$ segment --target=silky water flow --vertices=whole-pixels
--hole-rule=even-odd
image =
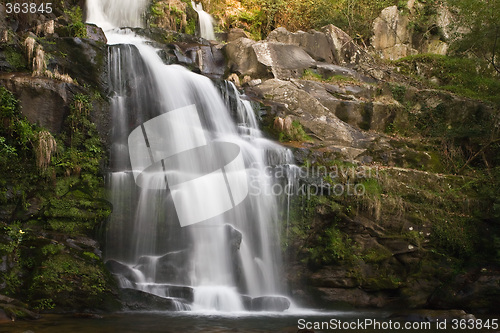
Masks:
[[[289,305],[283,281],[280,276],[281,266],[279,233],[281,221],[286,220],[286,200],[282,194],[287,177],[276,177],[276,170],[287,170],[293,161],[290,151],[264,138],[260,131],[250,102],[241,99],[235,86],[227,82],[218,90],[211,80],[177,65],[165,65],[149,42],[125,27],[141,27],[141,16],[148,4],[145,0],[87,0],[88,21],[104,28],[109,44],[109,79],[112,110],[112,139],[109,182],[113,211],[106,228],[106,264],[119,280],[121,288],[132,288],[172,299],[176,310],[209,311],[285,310]]]

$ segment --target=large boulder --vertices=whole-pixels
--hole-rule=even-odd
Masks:
[[[47,129],[53,133],[58,133],[61,131],[65,117],[69,112],[69,104],[75,94],[80,92],[80,88],[73,84],[43,77],[35,77],[25,74],[0,74],[0,84],[4,86],[9,90],[20,100],[21,111],[31,123],[37,124]]]
[[[187,250],[183,250],[181,251],[176,251],[168,253],[158,258],[156,269],[156,278],[158,283],[168,283],[180,285],[189,285],[191,282],[189,278],[192,267],[190,265],[190,259],[191,253]]]
[[[140,276],[137,271],[136,271],[127,265],[124,264],[118,261],[111,259],[107,261],[106,261],[105,265],[108,270],[113,274],[121,276],[134,283],[139,282],[140,278]]]
[[[274,311],[281,312],[287,310],[291,304],[289,299],[285,297],[277,296],[263,296],[261,297],[253,298],[251,302],[251,311]]]
[[[326,26],[321,29],[322,33],[324,33],[330,45],[330,48],[335,58],[336,63],[340,65],[345,64],[351,64],[358,63],[362,61],[366,61],[369,56],[367,54],[364,50],[359,47],[349,35],[339,28],[331,24]]]
[[[131,310],[138,311],[136,310],[157,311],[167,311],[190,310],[190,306],[176,299],[162,297],[138,290],[130,289],[122,289],[120,293],[121,298],[123,306],[125,310]]]
[[[434,17],[430,17],[427,23],[418,22],[419,18],[419,12],[426,10],[423,6],[436,6],[432,4],[415,4],[409,0],[408,4],[409,14],[404,14],[395,6],[385,8],[373,23],[373,36],[371,40],[371,44],[375,53],[382,58],[394,60],[419,53],[429,53],[445,55],[448,49],[448,44],[443,40],[448,39],[451,35],[450,23],[452,19],[450,12],[446,6],[442,5],[431,9],[438,13]],[[427,24],[419,28],[427,31],[424,34],[413,26]]]
[[[276,42],[299,46],[300,47],[316,60],[333,64],[334,63],[338,63],[331,47],[330,41],[325,33],[314,30],[307,32],[299,31],[295,33],[290,32],[281,26],[270,33],[266,39],[270,42]]]
[[[247,75],[256,78],[275,78],[284,79],[301,77],[305,69],[312,67],[316,61],[300,47],[295,45],[269,41],[264,41],[256,42],[247,38],[240,38],[232,42],[228,43],[224,49],[228,59],[228,64],[230,71],[242,75]]]
[[[170,64],[180,64],[191,69],[196,72],[213,77],[220,77],[224,74],[226,66],[225,58],[222,49],[222,45],[212,41],[208,41],[203,38],[155,27],[157,28],[134,28],[133,31],[138,34],[144,36],[150,40],[152,45],[160,50],[159,54],[165,63]]]
[[[364,60],[367,56],[366,52],[359,47],[348,34],[339,28],[331,24],[321,28],[321,31],[312,30],[308,32],[299,31],[294,33],[288,31],[284,28],[280,27],[271,32],[267,37],[267,41],[283,43],[298,46],[308,53],[311,57],[318,61],[330,64],[346,65],[347,64],[354,64]]]
[[[285,79],[301,77],[306,68],[315,68],[323,64],[330,65],[335,64],[340,65],[357,64],[364,61],[370,61],[369,55],[356,44],[350,36],[336,26],[328,25],[319,31],[313,30],[306,32],[300,31],[293,33],[288,31],[284,28],[278,28],[270,33],[267,40],[256,42],[236,32],[232,33],[225,50],[230,71],[243,76],[248,75],[255,78],[274,78]]]
[[[99,27],[94,24],[85,24],[86,30],[87,38],[96,41],[101,42],[105,44],[107,43],[107,39],[103,30]]]
[[[371,44],[377,54],[383,58],[393,60],[417,53],[417,51],[412,46],[411,34],[408,27],[409,23],[409,17],[401,14],[396,5],[383,9],[379,17],[376,18],[373,24],[373,36],[371,40]]]
[[[369,135],[365,134],[339,119],[336,115],[323,105],[314,97],[303,89],[303,85],[298,81],[291,82],[275,79],[271,79],[258,86],[254,87],[252,91],[266,103],[277,104],[282,112],[290,115],[293,120],[299,121],[309,134],[313,135],[323,141],[327,141],[344,146],[355,147],[362,147],[371,139]]]

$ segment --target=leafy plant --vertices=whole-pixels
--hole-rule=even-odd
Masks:
[[[454,25],[457,35],[453,44],[453,51],[459,54],[473,55],[488,62],[499,75],[500,73],[500,62],[499,58],[500,48],[500,1],[466,0],[448,0],[448,4],[454,9],[455,20]],[[463,29],[457,29],[461,27],[468,27],[465,33]]]
[[[64,12],[68,18],[70,23],[69,22],[68,28],[70,35],[74,37],[85,38],[87,37],[87,32],[86,27],[83,21],[83,16],[81,8],[78,5],[69,10],[65,10]]]

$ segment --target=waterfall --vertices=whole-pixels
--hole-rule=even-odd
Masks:
[[[121,26],[141,26],[141,12],[146,6],[146,1],[87,0],[88,21],[104,27],[109,46],[109,78],[112,119],[109,185],[113,210],[106,229],[106,263],[118,278],[122,288],[133,288],[180,301],[178,309],[233,311],[260,309],[286,309],[290,303],[282,295],[287,294],[280,277],[281,263],[279,233],[280,229],[279,214],[284,207],[274,186],[283,180],[275,178],[275,171],[292,162],[290,151],[264,138],[258,128],[255,114],[250,103],[240,97],[234,85],[228,84],[222,96],[211,80],[177,65],[165,65],[152,46],[128,29],[115,28]],[[223,96],[233,95],[233,103]]]
[[[208,40],[215,40],[215,35],[213,27],[213,19],[211,15],[203,10],[203,6],[201,2],[197,4],[193,1],[191,3],[193,8],[198,14],[199,19],[200,37],[201,37]]]

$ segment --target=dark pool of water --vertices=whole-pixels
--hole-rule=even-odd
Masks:
[[[255,333],[272,332],[295,333],[302,327],[316,323],[330,323],[359,322],[363,323],[367,319],[376,320],[379,324],[383,323],[388,324],[387,313],[381,312],[366,311],[346,312],[318,312],[308,311],[302,313],[274,314],[266,313],[221,315],[208,313],[200,314],[193,313],[151,312],[141,312],[121,313],[105,315],[99,319],[86,319],[60,315],[46,315],[41,319],[37,321],[0,324],[0,332],[23,332],[30,331],[35,333],[72,332],[92,333],[117,332],[151,332],[174,333],[184,332],[245,333]],[[436,323],[432,323],[430,329],[404,329],[404,323],[400,323],[402,328],[398,330],[393,329],[368,327],[348,328],[334,330],[330,328],[315,329],[314,332],[427,332],[477,332],[481,330],[455,330],[451,328],[451,323],[447,323],[447,329],[437,329]]]

